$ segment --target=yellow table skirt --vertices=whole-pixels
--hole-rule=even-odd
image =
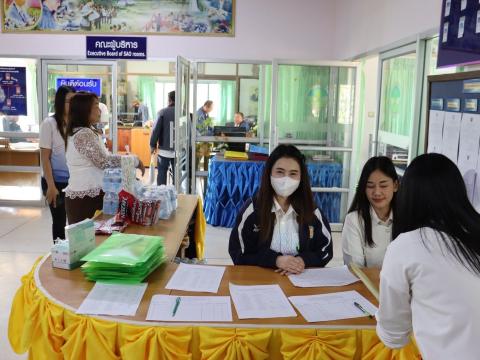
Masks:
[[[34,273],[40,258],[28,274],[22,277],[22,284],[14,298],[9,321],[8,334],[10,343],[14,351],[20,354],[29,351],[29,359],[88,359],[97,360],[120,359],[212,359],[216,360],[235,359],[330,359],[334,360],[361,359],[388,359],[409,360],[421,358],[413,343],[400,350],[392,350],[385,347],[377,337],[374,329],[324,329],[213,327],[191,326],[173,324],[169,326],[143,326],[124,322],[108,321],[93,317],[78,315],[51,301],[36,285]]]

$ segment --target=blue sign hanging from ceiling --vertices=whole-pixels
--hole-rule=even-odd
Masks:
[[[147,37],[134,37],[112,36],[86,36],[86,58],[107,59],[118,59],[141,60],[145,60],[147,57]]]
[[[56,89],[63,85],[68,86],[73,88],[77,91],[86,91],[91,92],[95,94],[99,97],[101,96],[101,90],[102,88],[101,79],[97,78],[57,78],[56,83]]]

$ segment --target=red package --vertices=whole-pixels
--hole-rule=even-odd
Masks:
[[[119,193],[119,206],[117,214],[117,218],[121,220],[127,220],[127,221],[146,226],[150,226],[157,222],[160,205],[160,200],[143,200],[138,199],[133,195],[124,190]]]

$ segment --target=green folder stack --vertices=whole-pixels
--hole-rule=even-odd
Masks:
[[[80,260],[87,262],[81,268],[88,280],[93,281],[128,284],[133,283],[140,283],[152,272],[166,260],[162,237],[142,235],[117,233],[109,237],[100,245]]]

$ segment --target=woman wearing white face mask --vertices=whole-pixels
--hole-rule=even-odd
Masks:
[[[248,201],[238,216],[236,223],[230,235],[229,252],[235,265],[255,265],[274,268],[284,274],[299,274],[307,267],[318,267],[325,266],[333,256],[333,251],[330,228],[328,222],[314,203],[304,157],[298,149],[291,145],[280,145],[272,153],[267,160],[259,191],[252,201]]]

